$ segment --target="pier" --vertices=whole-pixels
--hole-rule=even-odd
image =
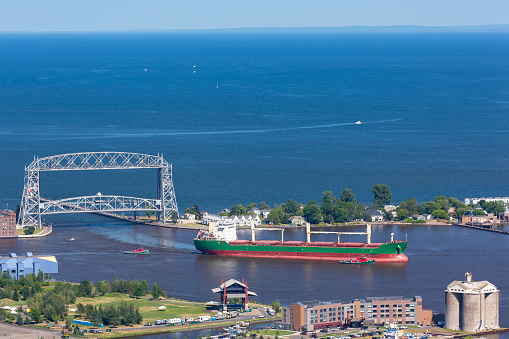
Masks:
[[[509,235],[509,231],[505,231],[497,229],[491,228],[486,228],[472,225],[456,223],[453,223],[453,225],[463,227],[472,229],[476,229],[484,231],[499,233]]]

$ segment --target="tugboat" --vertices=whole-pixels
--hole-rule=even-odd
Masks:
[[[345,264],[374,264],[375,260],[371,259],[368,260],[366,257],[361,257],[359,258],[358,258],[347,260],[340,261],[340,263]]]
[[[150,255],[150,251],[148,249],[138,248],[138,249],[131,251],[125,251],[124,254],[133,254],[146,255]]]

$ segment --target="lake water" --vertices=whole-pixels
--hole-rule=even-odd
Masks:
[[[500,234],[451,226],[373,226],[373,242],[389,241],[391,232],[395,232],[395,239],[404,239],[408,236],[409,244],[406,253],[409,258],[408,264],[378,264],[371,266],[341,265],[336,262],[223,257],[201,254],[196,251],[192,241],[197,232],[188,230],[163,228],[120,223],[97,216],[91,216],[94,222],[77,226],[56,226],[52,235],[41,239],[2,240],[2,253],[21,252],[47,253],[56,255],[59,262],[59,273],[54,278],[73,281],[90,280],[111,280],[117,277],[125,279],[146,279],[150,285],[154,282],[160,283],[166,292],[175,297],[198,301],[218,300],[210,290],[220,285],[221,279],[247,279],[250,288],[260,296],[255,299],[266,304],[279,299],[283,305],[298,301],[352,299],[373,296],[423,296],[424,307],[445,312],[444,291],[447,285],[454,280],[463,280],[465,272],[472,272],[474,280],[489,280],[501,290],[500,309],[501,324],[509,325],[509,284],[506,278],[509,273],[501,249],[508,247],[509,236]],[[124,255],[123,251],[133,249],[138,246],[148,247],[153,254],[149,256],[138,256]],[[285,230],[285,240],[305,240],[305,229]],[[279,239],[279,232],[257,232],[258,239]],[[334,235],[313,235],[314,240],[334,240]],[[250,230],[238,230],[239,238],[250,238]],[[362,236],[344,236],[342,240],[362,240]],[[362,231],[361,227],[346,227],[351,230]],[[73,243],[66,240],[72,237],[77,238]]]
[[[291,199],[301,202],[320,199],[323,191],[332,190],[337,196],[344,187],[352,188],[360,202],[372,202],[371,186],[380,182],[390,186],[395,204],[412,196],[422,203],[440,194],[448,197],[507,196],[509,191],[509,134],[509,36],[505,34],[324,34],[270,35],[72,34],[0,34],[0,207],[14,208],[22,197],[24,169],[36,157],[84,151],[125,151],[163,155],[173,166],[175,192],[181,212],[195,203],[210,213],[233,205],[264,201],[271,205]],[[501,324],[509,326],[507,267],[504,255],[509,236],[453,227],[427,226],[405,226],[373,227],[374,241],[389,241],[391,231],[400,239],[409,236],[408,264],[361,267],[333,263],[217,257],[198,254],[192,245],[193,231],[137,226],[89,214],[45,217],[57,225],[52,236],[39,240],[0,240],[1,253],[30,251],[57,255],[60,272],[55,278],[68,280],[141,279],[159,283],[174,297],[203,301],[216,299],[210,290],[218,286],[222,278],[247,279],[261,302],[345,299],[392,295],[423,296],[425,307],[444,312],[444,289],[450,281],[462,279],[467,271],[498,286],[501,291]],[[41,174],[41,195],[53,199],[84,195],[109,194],[156,198],[155,170],[46,173]],[[139,246],[149,247],[154,254],[146,257],[125,256],[122,252]],[[306,239],[302,229],[285,231],[285,239]],[[238,231],[241,237],[249,238],[248,231]],[[279,237],[268,233],[260,237]]]
[[[509,159],[506,155],[509,144],[509,34],[446,34],[218,34],[214,35],[130,34],[0,34],[0,174],[0,206],[15,206],[21,199],[24,169],[35,157],[86,151],[127,151],[152,154],[161,153],[172,163],[177,200],[181,211],[195,203],[202,209],[214,212],[233,205],[264,201],[271,205],[291,199],[304,203],[321,198],[321,191],[332,190],[337,196],[344,187],[351,188],[361,202],[372,203],[371,185],[383,182],[391,187],[395,204],[411,196],[422,202],[441,194],[448,197],[505,196],[509,194]],[[42,173],[42,196],[56,198],[102,193],[145,197],[156,197],[155,171],[118,171]]]

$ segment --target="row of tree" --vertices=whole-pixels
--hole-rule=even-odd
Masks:
[[[95,287],[93,282],[83,281],[78,285],[78,296],[91,297],[98,295],[102,296],[108,293],[119,293],[126,294],[137,297],[143,296],[147,293],[148,285],[147,281],[143,279],[140,283],[138,280],[125,280],[117,278],[115,280],[107,282],[108,281],[99,281]],[[166,297],[166,293],[158,283],[153,283],[150,293],[153,299],[159,299],[159,297]]]
[[[115,292],[126,294],[139,297],[147,294],[148,284],[144,279],[140,282],[136,280],[122,280],[117,278],[111,282],[103,281],[98,282],[96,287],[93,282],[83,281],[79,284],[73,284],[66,282],[56,282],[52,289],[45,289],[42,287],[49,284],[44,281],[42,271],[36,275],[32,274],[27,275],[18,279],[13,279],[8,272],[4,272],[0,278],[0,297],[16,300],[26,300],[28,307],[31,309],[30,316],[37,324],[43,318],[49,321],[65,320],[67,316],[67,309],[64,305],[76,303],[76,297],[92,297],[108,293]],[[166,295],[160,284],[154,283],[150,292],[153,299],[157,299]],[[134,317],[125,317],[123,313],[119,317],[122,324]],[[91,310],[82,309],[82,313],[92,317]],[[0,313],[0,317],[6,316]]]
[[[265,221],[274,224],[289,224],[292,216],[302,216],[309,222],[313,224],[326,223],[342,223],[350,221],[365,219],[367,206],[362,203],[358,203],[354,194],[350,188],[344,188],[338,199],[330,190],[322,193],[321,206],[315,201],[311,201],[304,205],[291,199],[281,205],[275,204]],[[503,201],[488,202],[481,200],[479,206],[467,205],[453,197],[447,198],[441,195],[432,200],[419,205],[416,198],[410,198],[400,203],[396,211],[398,220],[405,220],[414,214],[428,213],[439,219],[449,219],[449,209],[454,206],[454,216],[458,217],[466,214],[469,209],[475,215],[482,215],[486,213],[493,213],[498,216],[506,210]],[[382,208],[392,202],[392,194],[388,185],[382,184],[377,184],[370,188],[373,195],[373,203],[370,208],[383,211],[385,219],[389,220],[393,219],[392,213]],[[241,205],[233,206],[229,212],[224,212],[219,214],[230,216],[235,215],[255,214],[251,211],[255,208],[261,209],[270,209],[263,200],[260,204],[252,203],[245,207]],[[186,210],[186,213],[195,214],[199,219],[200,209],[196,204]]]
[[[484,215],[487,213],[493,213],[498,216],[505,212],[505,204],[501,201],[487,202],[483,200],[480,201],[478,205],[471,204],[467,205],[454,197],[447,198],[441,195],[436,197],[435,197],[433,201],[424,202],[420,206],[415,198],[410,198],[401,202],[396,210],[398,220],[404,220],[415,214],[422,214],[427,213],[438,219],[448,219],[451,215],[457,218],[465,215],[469,210],[474,215]]]
[[[315,201],[310,201],[305,205],[290,199],[286,202],[282,204],[276,204],[266,218],[266,222],[274,224],[286,224],[290,223],[289,219],[294,216],[304,216],[309,223],[316,224],[322,222],[332,223],[333,222],[344,222],[363,219],[364,213],[365,205],[361,203],[357,203],[355,196],[351,189],[345,188],[341,193],[339,198],[336,198],[331,191],[322,192],[322,202],[321,206]],[[388,186],[383,184],[378,184],[370,188],[374,195],[374,199],[373,206],[377,208],[389,203],[393,197]],[[230,212],[223,212],[219,214],[228,216],[254,214],[253,209],[257,208],[262,210],[271,208],[263,201],[260,204],[252,203],[246,206],[240,205],[232,206]],[[196,203],[191,207],[186,209],[184,212],[194,214],[198,219],[200,216],[200,209]]]
[[[137,324],[142,323],[143,319],[139,311],[139,307],[135,307],[133,303],[128,303],[123,300],[117,308],[113,305],[108,305],[104,307],[100,304],[98,309],[97,307],[89,304],[85,305],[81,304],[82,303],[77,304],[77,309],[80,316],[86,316],[96,327],[102,324],[114,326],[124,325],[128,326],[132,324]]]

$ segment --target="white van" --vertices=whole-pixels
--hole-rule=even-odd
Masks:
[[[211,316],[206,315],[204,316],[198,316],[197,321],[202,322],[211,320]]]
[[[174,319],[169,319],[170,324],[181,324],[181,319],[179,318],[172,318]]]

